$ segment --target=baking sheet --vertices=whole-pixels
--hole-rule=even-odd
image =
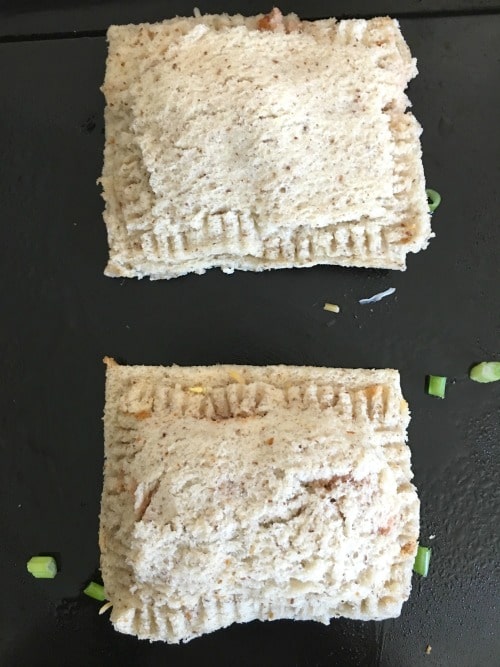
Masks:
[[[132,23],[161,20],[167,16],[189,15],[196,5],[202,13],[215,13],[222,12],[252,15],[270,10],[272,3],[264,5],[258,0],[227,0],[223,3],[202,0],[190,4],[183,0],[130,0],[42,0],[0,0],[0,12],[3,20],[0,29],[0,39],[15,39],[21,36],[34,35],[40,38],[52,35],[103,31],[112,23]],[[500,0],[337,0],[333,3],[328,3],[323,0],[310,0],[303,4],[288,0],[284,0],[278,4],[283,13],[295,12],[312,19],[334,15],[338,17],[364,17],[381,15],[414,16],[446,16],[462,14],[488,14],[500,11]]]
[[[500,385],[478,385],[466,379],[470,364],[499,355],[499,157],[498,110],[500,106],[498,47],[500,15],[406,19],[402,30],[419,62],[420,76],[409,86],[415,114],[423,125],[424,163],[429,187],[439,190],[444,200],[433,221],[436,236],[427,251],[409,258],[407,273],[327,267],[228,276],[216,271],[165,282],[106,279],[103,275],[107,252],[101,200],[94,180],[100,175],[103,141],[103,99],[98,89],[104,75],[105,39],[101,36],[19,41],[0,45],[0,78],[2,82],[0,187],[1,223],[0,427],[2,510],[0,516],[2,591],[0,598],[0,665],[203,665],[352,665],[494,667],[500,654],[498,600],[499,417]],[[144,642],[113,632],[107,617],[97,615],[98,604],[79,593],[98,565],[97,533],[103,450],[102,429],[104,354],[132,364],[278,363],[400,368],[404,393],[413,412],[409,435],[416,481],[422,502],[422,543],[434,547],[429,578],[414,578],[414,589],[400,619],[375,624],[336,620],[328,626],[282,621],[235,626],[179,647]],[[34,580],[24,569],[30,555],[45,552],[57,555],[61,571],[53,581]],[[451,377],[444,402],[426,395],[423,383],[427,372]],[[379,303],[362,307],[357,301],[394,285],[396,294]],[[332,315],[321,310],[325,301],[341,304],[341,314]]]

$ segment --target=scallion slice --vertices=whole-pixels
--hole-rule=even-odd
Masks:
[[[436,191],[432,189],[426,189],[426,194],[427,194],[429,210],[433,212],[438,208],[441,202],[441,195]]]
[[[481,362],[472,368],[469,375],[472,380],[482,383],[487,383],[500,380],[500,362]]]
[[[36,578],[54,578],[57,573],[57,565],[55,559],[51,556],[33,556],[27,563],[27,570]]]
[[[88,596],[99,601],[106,601],[106,595],[103,586],[92,581],[86,587],[83,592]]]
[[[443,376],[428,375],[428,394],[434,396],[444,399],[445,395],[445,390],[447,378]]]
[[[428,573],[431,554],[431,549],[426,547],[418,546],[418,548],[413,568],[413,571],[422,576],[426,577]]]

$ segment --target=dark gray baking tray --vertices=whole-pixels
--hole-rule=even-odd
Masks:
[[[40,37],[66,33],[98,32],[104,31],[110,23],[136,23],[142,21],[156,21],[166,17],[190,14],[196,5],[203,13],[215,13],[224,12],[250,15],[268,11],[273,4],[264,5],[257,0],[229,0],[222,2],[203,0],[190,4],[183,0],[70,0],[0,0],[0,15],[2,19],[0,27],[0,37],[16,39],[20,36],[35,35]],[[312,19],[328,16],[346,17],[386,15],[399,16],[440,16],[464,14],[487,14],[500,11],[500,0],[336,0],[330,3],[323,0],[310,0],[306,3],[298,3],[291,0],[283,0],[279,5],[283,13],[295,12]]]
[[[498,607],[499,414],[500,384],[478,385],[466,379],[471,363],[499,357],[499,154],[498,111],[500,104],[498,45],[500,15],[493,15],[410,19],[401,22],[404,33],[419,62],[420,75],[409,87],[414,111],[424,127],[424,162],[429,186],[441,191],[444,203],[434,216],[435,237],[428,250],[410,258],[407,273],[327,268],[227,275],[216,271],[164,283],[104,278],[107,251],[101,201],[95,182],[101,170],[103,139],[103,99],[98,89],[103,77],[106,46],[103,36],[20,41],[0,45],[1,117],[0,205],[1,209],[0,443],[1,451],[0,573],[0,665],[8,667],[160,665],[275,666],[414,666],[493,667],[499,664]],[[333,620],[330,626],[282,621],[235,626],[179,647],[145,643],[113,632],[107,617],[96,615],[99,604],[79,594],[98,564],[97,530],[103,453],[102,418],[105,354],[126,362],[159,364],[278,363],[399,368],[412,413],[410,436],[416,482],[422,501],[422,543],[434,547],[429,578],[414,578],[414,590],[399,619],[377,624]],[[61,571],[53,581],[36,580],[26,573],[25,563],[32,554],[56,553]],[[445,401],[426,396],[423,383],[427,372],[451,377]],[[372,306],[361,306],[358,300],[391,286],[397,287],[396,295]],[[324,300],[339,303],[343,309],[337,317],[322,311]]]

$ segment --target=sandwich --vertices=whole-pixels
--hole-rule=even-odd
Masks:
[[[107,34],[109,47],[104,85],[106,137],[102,183],[109,248],[107,276],[168,279],[217,267],[226,272],[315,266],[321,264],[405,270],[407,254],[425,248],[432,235],[421,155],[420,125],[409,111],[405,87],[418,71],[395,19],[304,21],[275,9],[268,15],[244,16],[210,15],[176,18],[153,24],[111,26]]]
[[[396,370],[358,370],[285,366],[248,366],[168,367],[122,366],[107,358],[106,397],[104,419],[105,443],[104,483],[100,519],[101,567],[106,594],[112,605],[111,620],[116,630],[145,639],[178,643],[238,623],[278,619],[311,620],[327,624],[336,617],[375,621],[398,616],[409,593],[419,530],[419,501],[414,487],[406,435],[409,413]]]

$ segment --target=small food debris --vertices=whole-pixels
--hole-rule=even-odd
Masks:
[[[500,362],[495,362],[482,362],[474,366],[470,371],[469,376],[473,381],[481,383],[487,383],[500,380]]]
[[[430,535],[429,538],[429,540],[431,540],[435,539],[436,535],[432,534],[434,535]]]
[[[413,571],[422,576],[426,577],[428,573],[431,554],[431,549],[427,547],[423,547],[419,545],[418,548],[413,568]]]
[[[100,608],[98,612],[99,616],[103,614],[114,605],[113,604],[110,600],[100,607]]]
[[[34,578],[48,578],[53,579],[57,573],[57,565],[55,559],[51,556],[33,556],[27,563],[27,570]]]
[[[432,646],[431,645],[427,645],[426,650],[425,648],[425,652],[428,656],[430,654],[432,650]]]
[[[438,397],[442,399],[445,397],[445,392],[447,377],[443,376],[428,375],[428,386],[427,393],[432,396]]]
[[[95,582],[91,581],[86,587],[83,591],[83,593],[90,597],[99,601],[106,601],[106,595],[104,589],[102,585]]]
[[[429,209],[432,214],[439,206],[441,202],[441,195],[436,191],[432,189],[426,189],[426,191],[428,202]]]
[[[377,302],[388,296],[394,294],[397,288],[391,287],[384,291],[376,294],[371,297],[359,300],[359,304],[369,304]]]
[[[335,313],[339,313],[340,311],[340,307],[336,304],[328,303],[328,302],[324,304],[323,309],[326,311]]]
[[[201,394],[205,392],[205,390],[203,386],[191,386],[193,387],[189,387],[188,390],[189,391],[196,394]]]
[[[234,370],[229,370],[231,371],[228,371],[229,376],[234,380],[239,383],[244,383],[243,376],[242,378],[241,374]]]

